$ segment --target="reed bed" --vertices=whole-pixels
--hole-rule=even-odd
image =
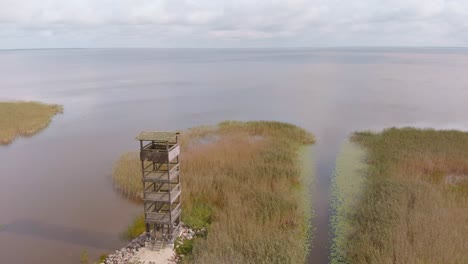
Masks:
[[[405,128],[400,129],[392,128],[379,133],[362,132],[353,134],[352,140],[366,148],[368,168],[363,190],[358,205],[353,207],[353,212],[346,215],[345,221],[353,228],[341,235],[338,239],[346,242],[340,244],[342,255],[335,259],[335,263],[468,263],[468,234],[467,230],[468,216],[468,133],[458,131]]]
[[[302,146],[314,143],[314,137],[304,130],[293,125],[275,122],[224,122],[215,127],[204,127],[192,129],[182,134],[181,170],[183,174],[183,192],[182,199],[183,211],[182,220],[188,225],[194,228],[207,227],[207,237],[195,239],[192,255],[183,259],[188,263],[301,263],[305,261],[307,247],[306,242],[309,234],[310,200],[306,202],[304,198],[309,191],[310,174],[304,172],[302,163],[307,155],[300,151]],[[127,170],[139,161],[137,155],[127,154],[116,164],[113,175],[116,184],[121,190],[134,197],[138,197],[141,192],[141,184],[137,188],[120,186],[130,181],[140,182],[140,170]]]
[[[17,136],[30,136],[35,134],[48,126],[54,115],[63,112],[63,107],[58,105],[52,105],[35,102],[0,102],[0,145],[5,145],[11,143]]]

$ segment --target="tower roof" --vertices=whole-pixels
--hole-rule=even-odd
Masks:
[[[176,135],[180,133],[178,132],[170,132],[152,131],[142,131],[136,138],[137,140],[146,141],[159,141],[176,142]]]

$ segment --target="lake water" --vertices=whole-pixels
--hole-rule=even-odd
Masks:
[[[64,105],[65,113],[55,118],[49,128],[30,138],[22,138],[7,146],[0,146],[0,224],[5,226],[0,232],[0,263],[79,263],[80,253],[86,248],[91,258],[112,251],[125,244],[119,238],[119,234],[141,210],[141,206],[120,197],[112,188],[111,167],[122,152],[139,149],[134,137],[143,129],[165,130],[181,129],[204,124],[215,124],[226,119],[247,120],[277,120],[297,124],[313,132],[318,140],[315,151],[318,179],[313,204],[316,216],[312,221],[317,228],[309,262],[327,263],[330,236],[328,199],[330,180],[333,174],[335,158],[343,141],[353,130],[376,129],[392,126],[407,126],[468,129],[468,49],[354,49],[238,49],[234,50],[158,49],[92,49],[0,51],[0,100],[36,100]]]

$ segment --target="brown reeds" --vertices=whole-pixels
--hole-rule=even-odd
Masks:
[[[367,151],[367,176],[359,203],[353,213],[349,213],[346,217],[347,224],[353,226],[352,231],[345,234],[341,255],[334,263],[468,263],[468,234],[467,230],[468,216],[468,133],[456,131],[423,130],[411,128],[396,129],[392,128],[379,133],[362,132],[354,134],[352,140],[364,146]]]
[[[63,107],[58,105],[50,105],[37,102],[0,102],[0,145],[11,143],[17,136],[30,136],[35,134],[48,126],[54,115],[63,112]]]
[[[206,237],[197,239],[194,244],[192,256],[184,258],[186,262],[201,263],[303,263],[307,249],[306,240],[309,228],[307,219],[310,215],[304,196],[308,189],[301,177],[301,164],[299,154],[300,146],[314,142],[313,136],[302,129],[292,125],[275,122],[224,122],[215,127],[206,127],[192,129],[182,134],[181,170],[183,174],[183,221],[194,228],[206,227],[208,232]],[[133,163],[138,163],[138,157],[128,153],[117,164],[114,170],[114,179],[117,186],[130,195],[138,195],[141,191],[141,177],[137,166],[133,170]],[[138,188],[130,188],[129,180],[137,182]],[[123,175],[128,178],[124,181],[118,180]]]

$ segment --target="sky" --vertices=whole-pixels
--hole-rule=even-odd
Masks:
[[[240,0],[236,1],[200,0],[0,0],[0,49],[45,48],[94,48],[117,47],[205,48],[298,47],[407,46],[423,46],[464,47],[468,46],[468,0],[273,0]]]

